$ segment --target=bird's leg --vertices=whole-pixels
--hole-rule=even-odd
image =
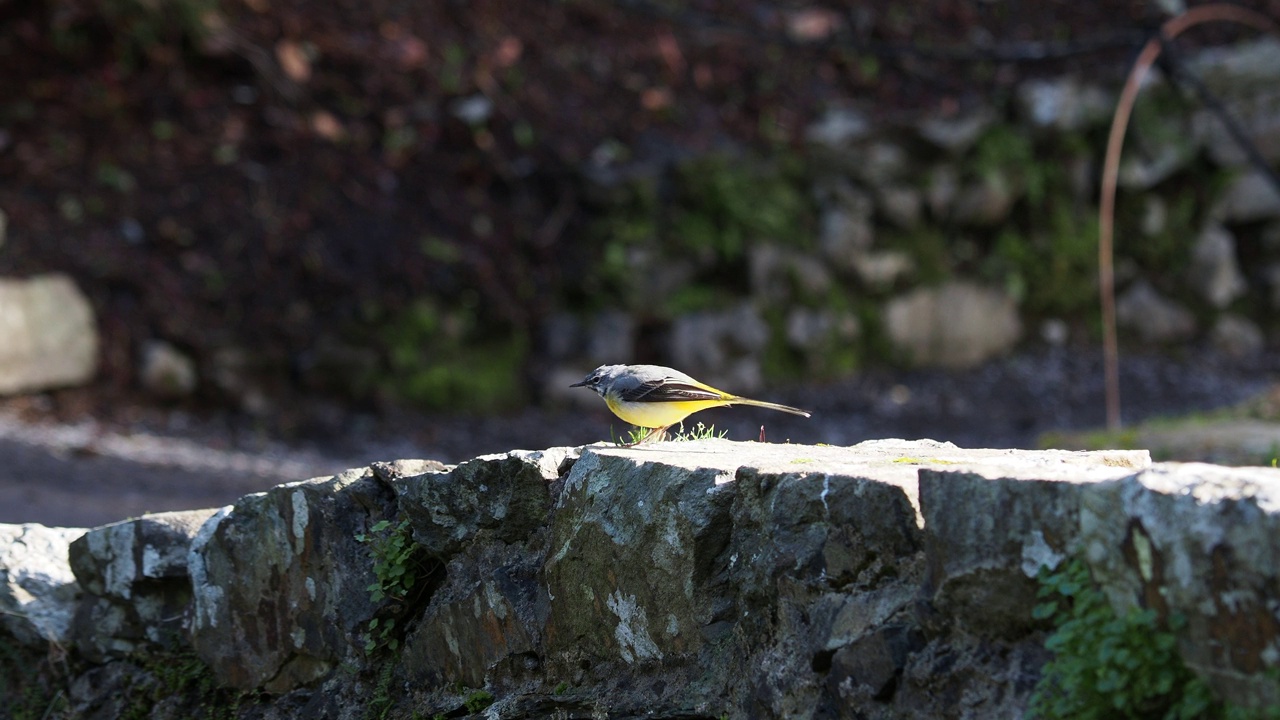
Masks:
[[[667,430],[670,426],[656,428],[650,428],[648,432],[638,441],[624,445],[624,447],[630,447],[644,443],[659,442],[666,438]]]

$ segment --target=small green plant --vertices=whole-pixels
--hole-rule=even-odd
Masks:
[[[1093,277],[1096,273],[1096,222],[1090,218],[1080,218],[1075,210],[1059,204],[1037,210],[1037,228],[1028,234],[1011,229],[1003,231],[997,237],[984,269],[989,276],[1002,277],[1006,290],[1033,312],[1044,314],[1080,313],[1096,302],[1096,286]]]
[[[1165,626],[1152,609],[1135,609],[1118,618],[1104,594],[1096,588],[1084,562],[1077,558],[1052,571],[1042,567],[1038,596],[1041,602],[1033,609],[1034,618],[1051,621],[1055,629],[1045,644],[1056,656],[1043,668],[1043,675],[1032,696],[1029,716],[1046,720],[1109,720],[1115,718],[1182,720],[1223,717],[1224,709],[1215,699],[1207,685],[1188,670],[1179,655],[1174,633],[1186,620],[1174,615]]]
[[[370,532],[381,535],[358,534],[355,538],[360,542],[369,544],[375,562],[374,571],[378,581],[368,586],[372,601],[379,602],[388,596],[398,600],[405,598],[416,582],[416,564],[414,556],[418,546],[413,541],[409,520],[403,520],[392,528],[390,520],[381,520],[370,527]]]
[[[229,720],[238,716],[242,705],[255,703],[261,697],[259,691],[242,691],[220,686],[209,667],[188,648],[172,652],[149,652],[135,656],[136,670],[121,697],[124,702],[118,716],[122,720],[142,720],[149,717],[158,702],[166,700],[177,705],[171,706],[170,711],[176,716],[199,718],[207,720]]]
[[[989,239],[981,241],[985,250],[971,258],[980,274],[1000,285],[1031,314],[1040,316],[1080,314],[1096,306],[1097,220],[1081,212],[1073,198],[1073,184],[1068,169],[1071,160],[1087,153],[1088,140],[1067,134],[1050,145],[1034,142],[1028,135],[1006,126],[995,126],[980,138],[970,157],[971,178],[1004,190],[1014,203],[1009,221]],[[946,259],[957,256],[950,242],[943,250]]]
[[[646,428],[632,427],[627,430],[624,436],[619,436],[615,434],[612,425],[610,428],[610,442],[618,446],[625,446],[634,445],[638,443],[648,436],[650,430]]]
[[[394,673],[394,663],[387,662],[382,665],[378,672],[378,677],[375,685],[372,699],[366,708],[365,716],[366,720],[385,720],[394,704],[393,700],[390,695],[390,688]]]
[[[686,431],[682,423],[674,434],[669,433],[666,439],[673,441],[687,441],[719,438],[723,439],[727,437],[727,431],[716,431],[714,425],[708,426],[699,421],[693,429]],[[610,441],[619,446],[634,445],[646,439],[653,431],[647,428],[633,426],[626,431],[626,436],[621,438],[611,433]]]
[[[382,520],[372,526],[368,533],[356,534],[356,540],[369,546],[374,565],[373,569],[376,580],[367,587],[372,601],[378,603],[388,598],[400,602],[406,601],[416,588],[422,568],[421,547],[413,539],[409,520],[403,520],[393,526],[390,520]],[[396,636],[397,622],[395,617],[375,617],[368,622],[368,635],[365,648],[368,653],[382,645],[394,650],[398,649],[399,641]]]
[[[682,424],[673,439],[679,441],[685,441],[709,439],[724,439],[727,435],[727,431],[721,431],[717,433],[714,425],[707,426],[703,423],[699,421],[694,428],[686,432]]]
[[[998,124],[987,130],[974,146],[971,163],[976,175],[981,178],[1003,180],[1010,177],[1016,185],[1022,187],[1037,203],[1044,194],[1043,181],[1038,169],[1043,160],[1037,156],[1036,149],[1030,137],[1012,126]]]
[[[493,703],[495,697],[490,693],[482,689],[478,689],[470,692],[464,701],[464,705],[469,713],[474,714],[483,710]]]

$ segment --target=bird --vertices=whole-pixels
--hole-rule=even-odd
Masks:
[[[656,365],[600,365],[581,381],[569,387],[586,387],[598,393],[612,412],[626,423],[650,430],[645,436],[631,445],[664,439],[667,429],[695,412],[715,407],[734,405],[746,405],[766,408],[810,418],[810,412],[789,406],[737,396],[707,385],[678,370]]]

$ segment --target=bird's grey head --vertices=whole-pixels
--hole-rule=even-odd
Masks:
[[[591,372],[580,382],[572,384],[570,387],[586,387],[595,391],[599,394],[603,396],[605,392],[604,388],[608,385],[608,381],[615,377],[626,366],[618,365],[602,365]]]

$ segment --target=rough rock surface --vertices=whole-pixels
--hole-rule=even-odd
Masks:
[[[1280,623],[1276,623],[1280,470],[1151,464],[1146,451],[1081,452],[961,449],[946,442],[887,440],[840,447],[701,440],[622,448],[605,445],[484,456],[453,467],[406,459],[252,494],[217,512],[147,517],[94,530],[75,543],[74,564],[86,597],[67,579],[35,590],[82,612],[105,599],[140,604],[154,579],[182,577],[181,549],[204,516],[185,562],[191,585],[191,645],[211,671],[211,682],[173,685],[155,663],[183,663],[181,651],[152,643],[150,653],[112,656],[111,631],[135,640],[136,628],[103,624],[98,636],[60,632],[79,661],[64,694],[81,716],[120,717],[143,701],[154,718],[180,718],[212,697],[239,708],[239,717],[280,718],[540,717],[981,718],[1022,716],[1048,653],[1044,625],[1033,617],[1039,570],[1083,557],[1119,611],[1138,605],[1189,619],[1177,632],[1187,664],[1235,704],[1260,707],[1280,700],[1268,672],[1280,664]],[[66,556],[67,531],[6,525],[5,579]],[[395,564],[416,569],[414,581],[374,599]],[[391,536],[408,552],[391,560],[375,546]],[[56,537],[64,543],[33,556],[29,539]]]
[[[243,689],[260,687],[279,692],[322,677],[350,656],[359,642],[360,630],[377,609],[366,589],[374,578],[367,551],[355,537],[379,519],[393,515],[394,497],[371,469],[350,470],[331,479],[318,479],[283,485],[266,492],[250,495],[215,514],[201,529],[193,542],[188,562],[194,591],[194,613],[191,630],[193,648],[224,684]]]
[[[1099,485],[1085,494],[1080,508],[1084,550],[1091,567],[1117,607],[1152,607],[1164,618],[1177,613],[1187,618],[1187,626],[1180,634],[1182,654],[1187,664],[1222,694],[1247,707],[1266,707],[1280,704],[1280,686],[1263,672],[1280,663],[1280,622],[1277,618],[1277,572],[1280,556],[1280,471],[1269,468],[1225,468],[1209,464],[1165,464],[1148,469],[1123,483]]]
[[[74,613],[80,592],[67,560],[67,549],[70,543],[85,533],[83,528],[51,528],[33,524],[15,525],[0,525],[0,631],[24,645],[41,646],[49,643],[64,644],[68,642]]]
[[[183,613],[192,600],[187,562],[191,541],[205,520],[214,514],[215,510],[195,510],[154,514],[93,529],[71,543],[68,553],[69,564],[86,596],[77,609],[73,631],[77,646],[86,657],[98,661],[111,657],[124,657],[134,652],[156,646],[173,650],[184,645]]]
[[[479,533],[488,529],[497,538],[506,542],[518,542],[544,522],[551,502],[547,484],[558,477],[560,465],[572,457],[570,449],[557,448],[539,452],[514,451],[506,454],[483,456],[449,469],[429,470],[395,478],[391,482],[405,517],[411,522],[415,539],[431,557],[447,560],[471,541]]]

